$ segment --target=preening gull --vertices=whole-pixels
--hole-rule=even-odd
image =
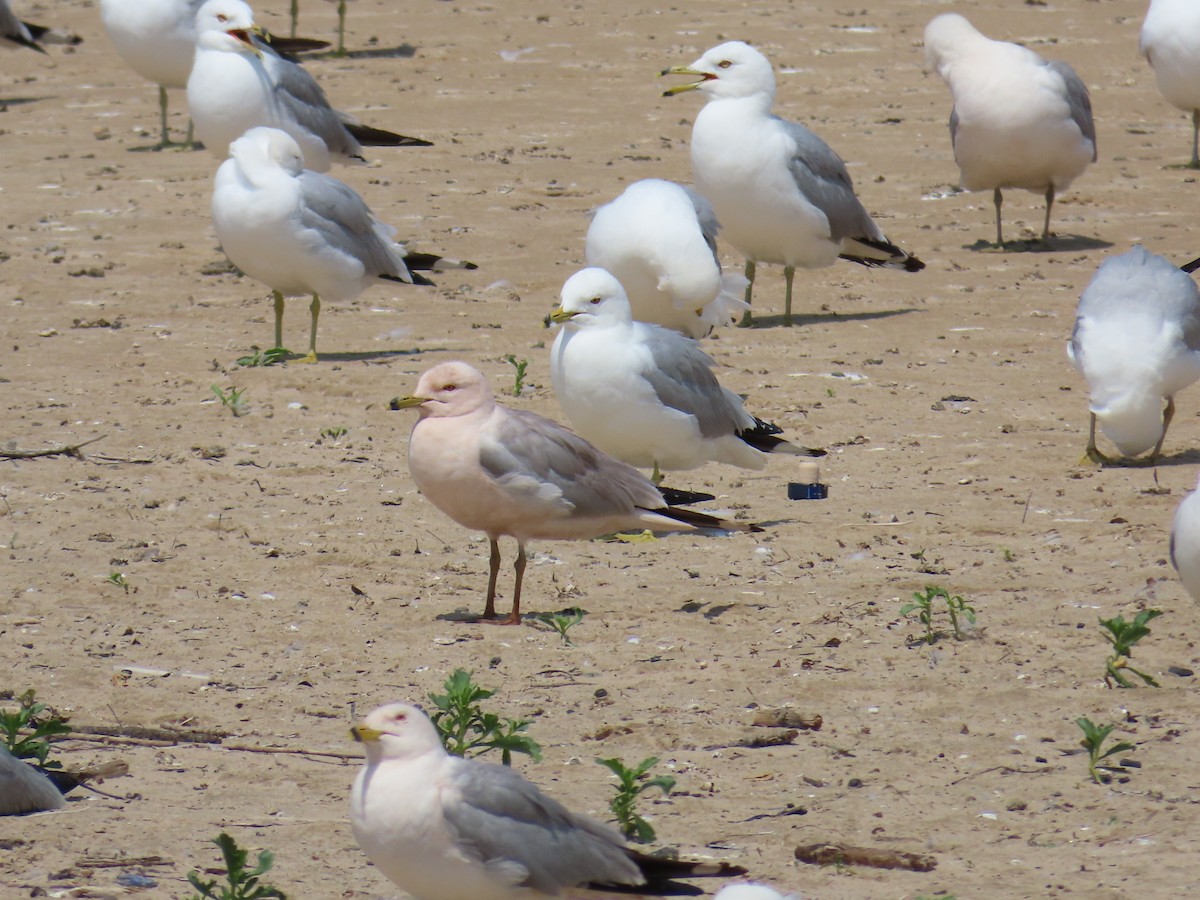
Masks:
[[[1151,0],[1140,34],[1139,48],[1154,70],[1159,90],[1168,103],[1191,114],[1193,133],[1191,168],[1200,168],[1200,4],[1193,0]]]
[[[7,0],[0,0],[0,48],[8,49],[22,47],[45,53],[42,43],[78,44],[82,42],[82,38],[72,32],[64,30],[52,29],[20,20],[12,10]]]
[[[432,284],[410,269],[475,268],[474,264],[428,255],[406,255],[405,247],[394,242],[395,229],[377,220],[356,191],[329,175],[307,170],[299,145],[290,135],[276,128],[253,128],[230,146],[230,157],[217,169],[212,200],[212,221],[224,252],[239,269],[273,289],[275,305],[275,347],[282,347],[282,320],[285,296],[312,295],[308,362],[317,362],[316,337],[321,299],[348,302],[379,281],[410,284]]]
[[[1200,377],[1200,292],[1189,274],[1137,245],[1127,252],[1103,262],[1080,298],[1074,329],[1067,347],[1068,356],[1087,381],[1090,393],[1090,423],[1087,457],[1100,464],[1111,462],[1096,447],[1096,425],[1114,443],[1124,457],[1133,457],[1153,447],[1149,462],[1157,460],[1175,410],[1174,395]]]
[[[495,402],[490,386],[480,372],[464,362],[444,362],[424,372],[413,395],[393,400],[392,409],[418,408],[420,414],[409,441],[409,467],[416,486],[431,503],[464,527],[486,533],[490,543],[490,571],[484,618],[495,619],[496,584],[500,562],[499,537],[511,536],[518,542],[512,610],[503,624],[519,624],[521,589],[526,562],[525,544],[532,539],[587,539],[627,529],[674,531],[700,528],[760,532],[758,526],[724,520],[668,505],[657,488],[634,468],[607,455],[565,427],[532,412],[507,408]]]
[[[713,204],[724,237],[746,258],[746,301],[749,305],[757,262],[784,264],[786,281],[785,324],[791,324],[792,281],[796,267],[817,268],[832,265],[839,257],[866,265],[919,271],[925,264],[890,242],[859,201],[843,160],[820,138],[804,126],[770,114],[775,92],[775,77],[767,57],[745,43],[736,40],[713,47],[691,65],[670,67],[661,74],[698,75],[700,80],[668,89],[666,97],[696,88],[708,97],[693,126],[691,154],[696,189]]]
[[[66,803],[61,793],[47,777],[28,764],[12,755],[7,748],[0,744],[0,815],[15,815],[34,812],[55,810],[63,807]]]
[[[711,875],[732,876],[746,871],[730,864],[676,862],[667,864],[629,850],[619,832],[590,818],[571,811],[509,767],[447,755],[429,718],[416,707],[394,702],[377,708],[352,728],[353,736],[365,746],[366,760],[353,785],[350,800],[351,825],[358,844],[383,875],[418,900],[530,900],[561,895],[562,890],[584,885],[636,886],[664,878]]]
[[[1001,220],[1002,188],[1017,188],[1045,194],[1046,211],[1042,240],[1049,238],[1051,211],[1056,194],[1067,188],[1097,157],[1096,135],[1087,87],[1067,62],[1045,60],[1033,51],[1016,44],[988,39],[959,14],[947,13],[935,17],[926,27],[924,40],[928,64],[935,69],[952,92],[953,106],[949,124],[952,144],[963,187],[970,191],[992,189],[996,215],[997,244],[1004,244]]]
[[[661,326],[634,321],[621,283],[603,268],[586,268],[572,275],[562,287],[561,304],[549,317],[563,325],[551,349],[551,374],[556,395],[573,428],[600,449],[631,465],[664,470],[693,469],[713,460],[751,469],[764,469],[768,453],[779,452],[807,456],[824,454],[791,444],[779,436],[782,429],[748,414],[740,397],[719,384],[712,370],[716,364],[692,339]]]
[[[587,233],[585,253],[588,264],[608,270],[622,283],[637,321],[654,323],[697,338],[706,336],[714,326],[731,325],[747,307],[741,296],[747,281],[739,274],[723,274],[716,249],[718,223],[710,203],[693,190],[662,179],[643,179],[629,186],[620,196],[596,210]]]
[[[1170,559],[1185,588],[1195,601],[1200,602],[1200,485],[1189,493],[1179,505],[1174,518],[1170,539]]]
[[[217,155],[224,158],[230,144],[253,126],[271,126],[288,132],[300,145],[309,169],[326,172],[334,160],[345,163],[362,162],[362,146],[428,146],[430,142],[356,124],[330,106],[322,89],[308,72],[253,38],[258,31],[250,7],[241,0],[208,0],[196,14],[196,53],[187,85],[188,102],[198,138]]]

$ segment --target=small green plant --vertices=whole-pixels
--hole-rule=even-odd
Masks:
[[[933,627],[934,601],[940,598],[945,601],[955,639],[962,640],[964,636],[960,622],[963,618],[973,626],[976,620],[975,609],[971,606],[959,595],[952,595],[945,589],[937,586],[927,585],[924,593],[914,592],[912,602],[905,604],[900,611],[901,616],[907,616],[915,610],[918,614],[918,619],[925,628],[924,642],[928,644],[935,643],[939,634]]]
[[[535,620],[545,625],[558,634],[564,643],[570,645],[574,642],[569,639],[568,631],[583,620],[585,611],[577,607],[572,607],[556,613],[542,613],[535,616]]]
[[[245,398],[246,388],[241,389],[231,386],[226,390],[222,390],[218,385],[214,384],[211,388],[213,393],[224,407],[228,408],[235,417],[243,415],[248,409]]]
[[[1089,772],[1094,782],[1099,784],[1108,781],[1111,776],[1102,774],[1099,770],[1124,772],[1123,766],[1103,763],[1107,757],[1137,749],[1134,743],[1126,741],[1116,742],[1105,749],[1104,745],[1115,725],[1098,726],[1085,716],[1076,720],[1076,724],[1082,731],[1084,736],[1081,743],[1088,753],[1088,762]]]
[[[321,429],[320,434],[320,438],[327,438],[335,441],[345,436],[348,432],[347,428],[340,426],[333,426]]]
[[[1128,662],[1135,644],[1151,633],[1146,623],[1163,614],[1158,610],[1150,609],[1139,611],[1131,622],[1126,622],[1121,615],[1107,620],[1101,619],[1102,634],[1110,644],[1113,651],[1106,661],[1106,683],[1110,688],[1114,680],[1121,688],[1131,688],[1136,685],[1122,673],[1129,672],[1140,678],[1144,684],[1157,688],[1158,684],[1153,677],[1131,666]]]
[[[0,736],[10,753],[18,759],[36,759],[41,768],[52,769],[62,768],[60,762],[46,760],[52,747],[47,738],[69,733],[72,729],[45,704],[36,701],[34,689],[30,688],[17,697],[19,707],[14,711],[0,711]],[[30,734],[21,736],[23,730]]]
[[[241,357],[236,360],[237,365],[244,367],[265,367],[287,362],[291,355],[291,351],[281,347],[263,350],[255,346],[251,355]]]
[[[286,895],[272,885],[260,883],[260,877],[270,870],[274,863],[274,854],[268,850],[263,850],[259,853],[256,865],[252,868],[247,867],[249,852],[239,848],[232,837],[223,832],[213,841],[221,850],[225,864],[227,885],[218,885],[217,880],[203,881],[198,871],[189,872],[187,876],[189,882],[199,893],[199,897],[192,899],[208,898],[214,900],[286,900]]]
[[[503,359],[514,367],[515,371],[513,393],[513,397],[519,397],[523,390],[526,373],[529,363],[528,359],[517,360],[513,354],[507,354]]]
[[[599,764],[607,768],[617,776],[618,782],[615,786],[616,793],[610,802],[610,808],[622,832],[627,838],[646,843],[655,840],[655,832],[652,826],[638,814],[636,809],[638,800],[643,793],[656,788],[669,796],[676,782],[673,777],[666,775],[650,776],[648,771],[659,762],[658,757],[648,757],[631,770],[621,760],[614,758],[594,760]]]
[[[113,572],[108,575],[107,580],[111,585],[121,587],[127,595],[130,588],[129,580],[122,572]]]
[[[513,752],[527,754],[536,761],[541,761],[541,746],[525,733],[531,720],[502,719],[494,713],[484,713],[478,704],[494,695],[495,691],[486,689],[474,683],[470,672],[458,668],[444,683],[445,694],[430,694],[430,699],[436,709],[430,716],[448,754],[464,757],[471,753],[479,755],[492,750],[500,750],[504,766],[510,765]]]

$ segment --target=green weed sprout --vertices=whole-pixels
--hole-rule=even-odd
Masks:
[[[322,439],[330,439],[335,441],[339,440],[348,433],[348,429],[343,426],[331,426],[322,428],[319,434]]]
[[[123,588],[124,592],[128,594],[130,587],[127,577],[122,572],[113,572],[108,575],[107,580],[110,584]]]
[[[558,634],[564,643],[569,645],[573,644],[568,635],[568,631],[583,620],[585,611],[577,607],[573,607],[557,613],[542,613],[535,616],[535,620],[545,625]]]
[[[270,870],[274,863],[274,854],[268,850],[260,851],[254,868],[247,868],[248,851],[239,848],[233,838],[223,832],[213,841],[221,850],[225,864],[227,885],[218,886],[218,880],[202,881],[199,871],[188,872],[188,882],[199,892],[199,897],[192,900],[207,898],[213,900],[287,900],[286,895],[280,890],[268,884],[260,884],[260,877]]]
[[[49,708],[46,704],[36,701],[34,689],[29,688],[17,698],[20,707],[14,711],[0,711],[0,737],[11,754],[18,759],[36,759],[40,767],[47,769],[61,769],[61,762],[46,760],[52,747],[46,739],[71,732],[71,728],[59,717],[53,713],[46,715]],[[18,733],[25,729],[31,733],[23,737]]]
[[[924,594],[914,592],[913,601],[904,605],[900,611],[901,616],[907,616],[914,610],[918,612],[918,619],[925,628],[924,643],[935,644],[939,633],[933,627],[934,601],[940,598],[945,601],[955,638],[959,640],[965,639],[959,619],[964,619],[974,626],[976,619],[975,609],[971,606],[960,595],[952,595],[945,589],[937,586],[927,585]]]
[[[652,826],[636,812],[638,798],[644,793],[655,788],[660,789],[668,797],[676,784],[675,778],[667,775],[649,776],[648,771],[660,761],[657,757],[649,757],[630,770],[621,760],[614,758],[594,760],[599,764],[607,768],[617,776],[619,782],[615,786],[616,793],[610,802],[610,808],[622,832],[627,838],[646,843],[655,840],[655,832]]]
[[[249,410],[245,398],[246,388],[241,389],[231,386],[226,390],[222,390],[218,385],[214,384],[211,388],[213,393],[222,404],[222,405],[230,410],[233,416],[239,417]]]
[[[1098,784],[1104,783],[1111,777],[1100,773],[1100,769],[1111,771],[1124,771],[1122,766],[1102,763],[1107,757],[1137,749],[1134,743],[1122,741],[1104,748],[1104,744],[1110,734],[1114,730],[1115,725],[1098,726],[1084,716],[1076,720],[1076,724],[1083,732],[1082,746],[1087,750],[1089,758],[1088,763],[1089,772],[1094,782]]]
[[[528,359],[517,360],[513,354],[507,354],[503,359],[515,368],[513,396],[518,398],[521,394],[524,386],[524,381],[529,363]]]
[[[431,719],[447,752],[463,758],[472,753],[479,755],[492,750],[500,750],[504,766],[511,765],[511,753],[525,753],[538,762],[542,759],[540,744],[524,733],[531,720],[502,719],[494,713],[484,713],[478,704],[494,695],[495,691],[485,689],[473,682],[471,673],[459,668],[444,683],[445,694],[430,694],[430,700],[437,709],[431,714]]]
[[[251,355],[244,356],[237,359],[237,365],[244,367],[265,367],[287,362],[291,355],[291,351],[281,347],[272,348],[264,350],[255,346]]]
[[[1151,632],[1146,623],[1163,614],[1158,610],[1140,610],[1131,622],[1126,622],[1121,615],[1107,620],[1101,619],[1102,634],[1114,650],[1106,661],[1106,671],[1105,682],[1110,688],[1114,680],[1121,688],[1131,688],[1136,685],[1122,673],[1127,671],[1137,676],[1147,685],[1155,687],[1159,686],[1153,677],[1131,666],[1128,662],[1135,644]]]

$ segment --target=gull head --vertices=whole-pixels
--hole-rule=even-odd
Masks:
[[[924,40],[926,60],[929,68],[940,73],[942,68],[957,58],[968,56],[972,51],[975,40],[984,37],[965,17],[956,13],[945,13],[935,17],[927,24],[924,34]]]
[[[415,706],[401,703],[391,703],[379,707],[351,727],[351,734],[357,742],[363,743],[369,760],[403,759],[444,751],[434,726],[426,714]]]
[[[253,36],[262,34],[262,29],[255,24],[251,7],[241,0],[208,0],[196,13],[197,44],[203,48],[239,53],[252,53],[260,58],[262,53],[255,45]]]
[[[625,290],[617,279],[605,269],[590,266],[574,274],[565,282],[560,294],[560,306],[549,315],[549,321],[561,323],[571,322],[577,325],[604,323],[630,322],[632,318],[631,308]]]
[[[249,129],[229,146],[230,154],[244,169],[252,169],[269,166],[281,168],[293,176],[298,176],[304,169],[304,157],[298,143],[287,133],[279,129],[262,126]]]
[[[417,408],[422,419],[430,417],[453,417],[467,415],[481,409],[490,407],[494,401],[491,389],[483,374],[465,362],[456,361],[439,364],[423,373],[413,394],[406,397],[393,399],[389,405],[392,410]]]
[[[1095,415],[1101,432],[1114,443],[1124,456],[1133,457],[1155,446],[1163,432],[1164,414],[1163,399],[1153,394],[1137,391],[1125,393],[1112,399],[1102,407],[1093,405],[1091,410]]]
[[[763,54],[744,42],[732,40],[709,50],[689,66],[676,66],[665,69],[660,75],[697,75],[700,80],[676,86],[664,91],[664,97],[695,89],[699,90],[712,99],[736,99],[764,95],[769,99],[774,97],[775,80],[771,64]]]

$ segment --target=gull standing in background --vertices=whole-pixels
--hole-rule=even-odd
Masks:
[[[843,160],[820,138],[806,127],[771,114],[776,82],[770,62],[761,52],[738,40],[712,48],[691,65],[667,68],[662,75],[698,75],[700,80],[667,89],[665,97],[697,88],[708,98],[693,125],[691,155],[696,188],[713,205],[724,236],[746,259],[746,302],[749,306],[757,262],[783,264],[786,283],[785,324],[790,325],[794,268],[830,267],[839,257],[868,266],[882,266],[914,272],[923,269],[925,264],[890,242],[859,201]]]
[[[731,325],[747,306],[740,296],[747,284],[741,274],[723,274],[715,246],[719,225],[710,203],[694,191],[670,181],[646,178],[628,186],[620,196],[596,210],[586,236],[585,256],[589,265],[608,270],[621,282],[637,321],[658,324],[698,339],[706,336],[714,326]]]
[[[231,143],[252,127],[267,126],[285,130],[299,143],[308,167],[316,172],[326,172],[334,159],[342,163],[363,162],[362,146],[429,146],[430,142],[352,123],[346,115],[331,108],[320,86],[302,67],[283,58],[253,37],[259,32],[249,6],[241,0],[208,0],[196,15],[196,54],[187,85],[188,102],[198,137],[216,154],[224,159]]]
[[[396,230],[376,219],[357,192],[331,176],[307,170],[298,143],[283,130],[254,127],[230,146],[230,156],[216,174],[212,203],[213,224],[225,254],[242,272],[270,286],[275,296],[275,347],[282,347],[282,321],[285,296],[312,295],[309,353],[302,361],[317,362],[316,335],[322,296],[335,302],[350,301],[379,280],[409,284],[432,284],[426,279],[411,272],[409,267],[426,269],[475,268],[473,264],[427,255],[406,255],[404,247],[392,241]]]
[[[714,460],[749,469],[764,469],[768,453],[776,452],[802,456],[825,455],[821,452],[798,447],[778,436],[782,429],[748,414],[740,397],[720,385],[711,370],[716,364],[693,339],[657,325],[633,321],[623,287],[609,272],[599,268],[586,268],[572,275],[562,287],[561,304],[549,317],[563,325],[551,349],[551,374],[556,395],[571,425],[586,439],[624,463],[653,468],[656,483],[661,470],[693,469]]]
[[[1147,59],[1154,71],[1160,93],[1170,104],[1191,114],[1193,133],[1192,152],[1190,168],[1200,168],[1200,4],[1193,0],[1151,0],[1140,34],[1139,50]]]
[[[1193,599],[1200,602],[1200,485],[1189,493],[1179,505],[1174,518],[1170,538],[1170,559],[1179,576],[1180,580]]]
[[[1111,462],[1096,447],[1096,425],[1115,444],[1124,457],[1133,457],[1152,447],[1149,463],[1157,461],[1175,410],[1174,395],[1200,377],[1200,291],[1188,273],[1137,245],[1129,251],[1103,262],[1081,296],[1073,332],[1067,347],[1068,356],[1087,381],[1090,393],[1090,423],[1087,457],[1100,465]]]
[[[418,408],[420,414],[409,441],[409,466],[415,484],[428,501],[462,526],[488,535],[490,548],[490,571],[484,618],[495,619],[496,585],[500,562],[499,537],[510,536],[518,542],[512,610],[502,624],[518,624],[527,542],[532,539],[562,540],[588,539],[623,530],[689,531],[703,528],[740,531],[762,531],[758,526],[733,522],[666,505],[662,493],[636,469],[606,455],[567,428],[531,412],[509,409],[495,402],[490,386],[480,372],[464,362],[445,362],[424,372],[413,395],[392,400],[392,409]]]
[[[1049,239],[1051,212],[1056,194],[1069,186],[1097,157],[1096,135],[1089,95],[1085,84],[1066,62],[1048,61],[1018,44],[992,40],[980,33],[961,15],[949,13],[937,16],[927,24],[924,38],[927,61],[951,90],[953,104],[949,125],[955,159],[960,169],[962,185],[968,191],[992,189],[996,215],[997,245],[1004,245],[1001,220],[1002,188],[1015,188],[1044,194],[1047,206],[1041,240]]]

